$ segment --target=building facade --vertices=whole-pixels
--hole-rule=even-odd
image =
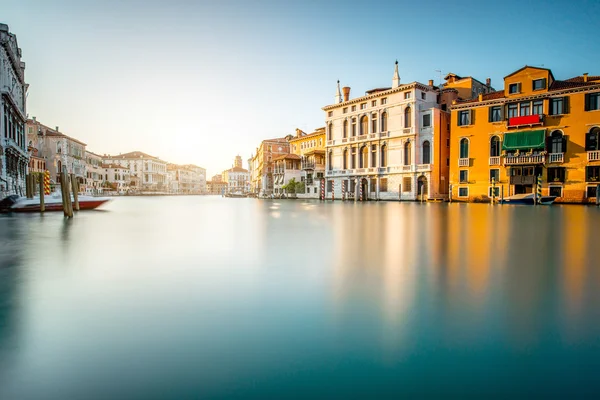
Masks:
[[[273,173],[274,167],[273,160],[283,155],[290,154],[290,149],[289,140],[293,137],[289,134],[287,137],[263,140],[260,145],[256,150],[256,154],[253,159],[251,191],[260,196],[267,196],[273,194],[274,186],[274,178]]]
[[[91,195],[97,195],[103,193],[103,185],[105,173],[103,166],[102,156],[86,150],[85,154],[86,164],[86,194]]]
[[[226,193],[228,185],[227,183],[222,181],[222,180],[213,179],[213,180],[207,182],[207,190],[209,194],[216,195],[222,195]]]
[[[102,185],[104,192],[110,192],[113,194],[118,194],[122,195],[127,193],[129,189],[130,177],[129,178],[130,172],[128,168],[117,164],[105,164],[101,167],[104,169],[104,180]]]
[[[274,186],[273,190],[274,194],[278,195],[286,193],[284,186],[288,184],[293,178],[297,183],[302,181],[301,157],[298,154],[291,154],[282,155],[273,159],[274,164],[273,173],[273,180]]]
[[[326,114],[326,196],[344,197],[367,200],[416,200],[420,198],[446,198],[448,187],[449,113],[440,109],[441,97],[455,95],[456,90],[442,91],[433,85],[433,80],[427,85],[416,82],[401,85],[397,62],[391,87],[370,90],[363,96],[350,100],[350,87],[343,87],[343,97],[339,82],[334,104],[322,107]]]
[[[116,155],[106,155],[102,158],[105,164],[113,164],[122,166],[128,168],[133,182],[139,182],[139,186],[129,188],[138,191],[150,191],[165,192],[168,190],[167,183],[167,162],[155,157],[139,151],[133,152]]]
[[[297,195],[300,197],[311,198],[319,198],[320,194],[320,185],[325,176],[325,163],[326,127],[316,129],[313,133],[308,134],[299,129],[296,129],[296,136],[289,140],[291,152],[300,157],[300,167],[302,172],[300,179],[305,185],[305,192]]]
[[[227,170],[223,171],[222,176],[222,181],[227,183],[227,192],[230,193],[237,192],[248,193],[250,190],[250,172],[242,167],[242,159],[239,155],[235,158],[233,167]]]
[[[50,174],[51,183],[56,184],[60,183],[60,173],[65,166],[68,174],[74,174],[78,180],[81,193],[86,191],[86,183],[87,183],[85,154],[86,154],[86,144],[61,132],[58,127],[52,129],[38,122],[35,118],[27,120],[26,126],[27,132],[27,139],[30,146],[36,148],[40,157],[44,159],[46,167]]]
[[[25,127],[26,119],[26,94],[28,86],[24,80],[25,63],[21,61],[21,50],[18,46],[16,36],[9,31],[9,26],[0,23],[0,198],[13,194],[25,195],[25,178],[29,161]]]
[[[542,180],[542,194],[556,196],[556,202],[571,203],[583,203],[595,201],[600,180],[600,76],[589,76],[585,74],[562,81],[556,80],[549,69],[526,66],[505,77],[503,90],[481,95],[472,100],[458,101],[451,107],[452,117],[451,168],[452,199],[462,201],[489,201],[493,193],[498,197],[524,193],[533,193],[539,176]]]

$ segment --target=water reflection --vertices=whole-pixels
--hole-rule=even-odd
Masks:
[[[79,213],[71,221],[55,214],[40,216],[0,216],[0,398],[34,398],[49,394],[65,398],[82,398],[94,386],[100,398],[152,398],[166,392],[175,397],[281,397],[282,393],[306,397],[350,397],[373,392],[384,394],[459,394],[465,388],[501,394],[507,387],[531,390],[542,388],[548,393],[590,385],[596,375],[586,371],[570,373],[549,366],[592,363],[600,358],[600,273],[595,238],[600,237],[600,210],[589,207],[516,207],[475,204],[354,203],[182,197],[117,199],[102,213]]]

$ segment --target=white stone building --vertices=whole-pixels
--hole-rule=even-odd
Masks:
[[[68,174],[75,174],[78,180],[81,192],[86,192],[87,177],[86,172],[86,144],[72,137],[66,135],[59,131],[59,127],[52,129],[40,123],[34,118],[27,121],[27,139],[29,144],[33,147],[38,149],[38,155],[46,161],[46,167],[50,174],[50,178],[52,183],[56,184],[60,183],[60,173],[65,165]]]
[[[436,183],[443,179],[447,183],[448,176],[440,173],[442,164],[446,167],[447,159],[442,160],[433,168],[436,146],[448,146],[445,139],[449,128],[438,103],[439,90],[430,80],[428,85],[417,82],[400,84],[397,61],[391,87],[370,90],[363,96],[350,100],[350,87],[343,87],[343,97],[339,82],[334,104],[323,107],[325,112],[327,133],[326,152],[326,196],[331,199],[332,189],[336,198],[341,198],[344,187],[346,197],[359,199],[361,192],[363,200],[416,200],[420,192],[427,198],[432,194],[429,188],[433,173]]]
[[[206,169],[190,164],[187,165],[167,164],[168,178],[168,182],[169,192],[173,193],[188,194],[201,194],[206,193]]]
[[[302,182],[303,172],[301,168],[301,157],[296,154],[286,154],[273,159],[274,165],[274,170],[273,174],[274,178],[274,194],[282,194],[286,192],[282,187],[286,185],[293,179],[297,182]]]
[[[104,169],[104,179],[103,186],[105,192],[108,191],[114,194],[126,194],[129,188],[130,176],[129,168],[121,166],[117,164],[105,164],[101,167]]]
[[[25,82],[24,77],[25,63],[21,61],[21,50],[18,46],[16,36],[9,32],[9,26],[0,23],[0,199],[10,194],[19,194],[25,195],[25,178],[29,160],[25,128],[26,118],[26,94],[28,86]]]
[[[235,157],[234,166],[230,169],[223,171],[222,176],[223,181],[227,183],[227,192],[231,193],[236,192],[248,193],[250,190],[250,172],[242,167],[242,159],[239,155]]]
[[[131,187],[129,188],[138,191],[165,192],[168,190],[167,183],[167,162],[155,157],[139,151],[116,155],[106,155],[102,157],[105,164],[116,164],[128,168],[129,170],[132,182],[140,181],[140,187]]]
[[[85,152],[86,166],[86,194],[91,195],[97,195],[103,193],[103,185],[105,172],[103,165],[102,156],[86,150]]]

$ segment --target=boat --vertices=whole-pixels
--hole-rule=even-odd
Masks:
[[[526,194],[517,194],[500,200],[499,204],[514,204],[531,205],[535,205],[535,194],[531,193]],[[540,205],[551,205],[557,197],[555,196],[542,196],[540,200]]]
[[[39,196],[29,198],[15,195],[11,195],[0,201],[0,212],[40,212],[40,200]],[[78,198],[80,210],[90,210],[95,209],[110,200],[108,197],[97,197],[85,195],[79,195]],[[62,198],[60,192],[56,192],[49,195],[44,195],[45,211],[63,211]],[[73,196],[71,195],[72,203],[73,201]]]
[[[247,195],[239,191],[237,191],[235,192],[226,193],[224,196],[226,197],[237,198],[246,198],[247,196]]]

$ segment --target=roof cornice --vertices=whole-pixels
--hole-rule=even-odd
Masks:
[[[383,96],[389,95],[407,90],[416,88],[421,90],[428,91],[436,91],[432,87],[422,84],[418,82],[412,82],[412,83],[404,85],[399,86],[386,91],[378,92],[349,100],[347,101],[322,107],[322,110],[326,111],[345,106],[358,103]]]

